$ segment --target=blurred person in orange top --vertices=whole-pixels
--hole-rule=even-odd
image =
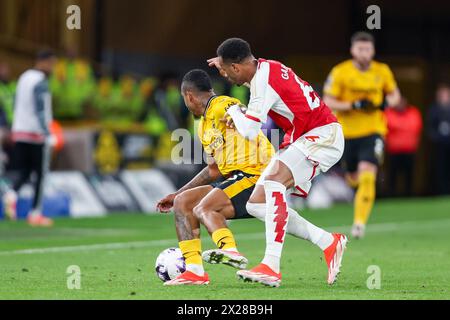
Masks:
[[[402,97],[399,105],[395,108],[388,108],[385,112],[387,120],[388,132],[386,137],[387,151],[389,159],[389,195],[395,195],[410,196],[412,192],[414,176],[413,172],[415,161],[415,155],[419,147],[421,134],[423,126],[421,113],[416,106],[409,104],[406,98]],[[405,192],[400,194],[396,193],[396,187],[399,180],[403,176],[404,178]]]

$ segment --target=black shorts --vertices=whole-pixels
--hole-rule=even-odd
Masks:
[[[366,161],[374,164],[378,166],[382,164],[383,160],[384,150],[384,141],[380,134],[377,134],[372,135],[360,138],[348,139],[345,140],[345,148],[343,156],[343,164],[346,171],[352,173],[357,171],[358,163],[362,161]]]
[[[220,182],[216,182],[211,184],[214,188],[218,188],[224,191],[230,199],[233,205],[235,212],[235,217],[232,219],[241,219],[254,218],[246,211],[246,205],[252,193],[259,178],[259,176],[252,175],[239,171],[235,171],[229,178],[225,180]]]

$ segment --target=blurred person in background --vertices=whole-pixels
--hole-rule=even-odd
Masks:
[[[6,122],[10,126],[12,121],[14,100],[15,92],[17,83],[10,78],[10,69],[8,64],[4,63],[0,63],[0,109],[2,120]]]
[[[73,48],[68,48],[65,57],[58,58],[53,72],[49,79],[49,83],[53,98],[54,104],[54,114],[55,118],[63,120],[79,120],[83,119],[85,107],[94,92],[96,84],[93,70],[89,63],[85,60],[78,57],[77,51]]]
[[[362,238],[376,198],[376,180],[378,168],[382,163],[384,144],[383,140],[387,130],[385,118],[383,111],[386,105],[395,106],[400,102],[400,92],[391,70],[388,65],[374,60],[375,52],[375,39],[371,34],[364,32],[357,32],[352,36],[350,51],[352,58],[341,63],[333,68],[324,86],[324,101],[336,114],[339,122],[343,128],[345,139],[345,148],[343,160],[347,173],[346,177],[349,185],[356,189],[354,201],[354,218],[352,230],[352,234],[355,239]]]
[[[113,103],[113,80],[111,76],[103,75],[96,84],[96,88],[95,93],[92,100],[92,104],[94,109],[98,115],[101,120],[107,119],[110,112],[110,108]]]
[[[0,63],[0,174],[2,174],[4,170],[6,163],[8,159],[6,152],[4,152],[4,145],[8,138],[12,119],[14,99],[16,84],[16,82],[10,80],[10,69],[8,64],[4,63]]]
[[[43,190],[43,182],[49,166],[50,154],[50,147],[53,142],[50,128],[52,117],[51,97],[48,79],[53,70],[56,60],[54,53],[50,50],[42,50],[37,53],[35,67],[26,71],[20,76],[17,86],[12,131],[12,137],[15,143],[14,150],[14,158],[20,174],[13,182],[13,188],[4,194],[4,206],[6,215],[12,219],[16,219],[16,208],[17,194],[21,188],[31,177],[32,173],[36,174],[33,182],[34,194],[32,209],[27,218],[28,222],[31,226],[39,226],[48,227],[53,225],[53,221],[42,214],[41,209],[41,202]]]
[[[447,84],[441,84],[438,88],[436,94],[436,101],[430,108],[428,114],[428,133],[430,140],[435,144],[435,165],[433,166],[434,170],[436,185],[436,190],[439,195],[445,195],[450,194],[450,86]]]
[[[137,116],[137,121],[141,122],[145,122],[146,119],[149,113],[155,108],[153,99],[154,97],[154,93],[157,83],[157,79],[152,77],[146,77],[141,79],[138,85],[138,92],[139,100],[142,104],[142,108]]]
[[[128,126],[137,120],[142,111],[144,105],[142,99],[140,99],[139,89],[138,84],[136,80],[133,76],[128,74],[123,74],[120,78],[117,84],[115,101],[114,110],[114,119],[116,123],[121,124]]]
[[[168,73],[161,76],[161,80],[155,94],[155,100],[158,110],[160,110],[162,116],[165,120],[170,131],[180,128],[188,128],[193,134],[193,123],[192,118],[184,106],[183,99],[179,91],[179,84],[178,77],[174,74]]]
[[[163,113],[159,110],[155,100],[154,92],[159,80],[155,78],[151,77],[142,79],[139,87],[140,95],[144,104],[143,113],[139,117],[139,121],[143,123],[146,131],[151,136],[151,151],[150,162],[154,164],[158,156],[158,148],[160,143],[160,139],[167,130],[167,124],[165,120],[161,115]]]
[[[389,158],[389,195],[396,195],[396,186],[399,178],[404,177],[405,192],[399,195],[411,196],[414,183],[414,173],[415,155],[418,149],[420,142],[420,138],[422,130],[422,117],[420,112],[416,106],[409,104],[406,98],[402,97],[399,105],[395,108],[388,108],[385,113],[387,118],[388,132],[386,138],[386,145]]]

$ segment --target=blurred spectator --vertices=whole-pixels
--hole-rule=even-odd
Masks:
[[[444,84],[438,87],[436,94],[436,102],[430,108],[428,115],[428,134],[430,139],[435,145],[435,166],[434,164],[437,193],[441,195],[448,194],[450,193],[450,85]]]
[[[140,94],[140,90],[136,81],[132,76],[128,75],[123,75],[119,80],[118,87],[115,92],[117,95],[115,98],[115,108],[114,113],[116,120],[124,124],[128,124],[132,123],[137,120],[140,115],[143,111],[144,107],[144,101]]]
[[[139,121],[143,122],[145,127],[147,131],[156,141],[163,133],[167,131],[167,124],[164,119],[160,116],[161,112],[157,107],[155,102],[153,94],[158,81],[154,78],[146,78],[141,81],[139,88],[141,98],[144,104],[144,109],[139,118]]]
[[[13,109],[14,99],[16,87],[16,82],[10,80],[10,69],[8,64],[4,63],[0,63],[0,176],[3,172],[6,164],[8,160],[8,156],[4,150],[4,145],[6,141],[9,134],[9,130],[12,122],[13,114]]]
[[[137,118],[139,122],[145,121],[149,112],[155,108],[153,99],[154,97],[154,92],[158,82],[156,78],[149,77],[141,80],[139,84],[139,98],[142,102],[143,108]]]
[[[174,75],[168,74],[161,77],[161,82],[155,93],[155,101],[159,111],[160,111],[168,126],[170,131],[180,128],[189,128],[190,124],[189,121],[189,114],[184,105],[180,92],[180,86],[179,82]]]
[[[417,107],[410,105],[405,97],[402,97],[400,104],[394,108],[389,108],[385,111],[388,127],[388,133],[386,138],[387,152],[389,159],[389,191],[390,195],[403,195],[410,196],[412,192],[414,174],[415,154],[418,150],[422,128],[423,127],[421,114]],[[402,194],[396,194],[396,187],[400,177],[404,177],[405,192]]]
[[[138,120],[143,123],[145,129],[148,134],[152,139],[151,146],[151,151],[150,162],[154,163],[157,157],[158,148],[160,144],[160,140],[164,133],[167,132],[167,124],[161,115],[161,113],[157,106],[155,101],[155,97],[154,93],[158,82],[156,78],[146,78],[141,81],[139,88],[140,96],[142,100],[143,104],[143,112],[140,116]]]
[[[85,106],[95,89],[95,80],[92,68],[88,62],[80,58],[76,57],[76,53],[72,50],[68,50],[67,57],[61,58],[57,61],[54,72],[50,80],[50,87],[54,101],[54,114],[55,118],[65,120],[79,120],[83,118]]]
[[[101,118],[107,118],[109,114],[109,109],[113,102],[113,78],[106,76],[102,76],[99,80],[97,84],[97,88],[94,95],[92,103],[94,108]]]
[[[12,122],[13,110],[14,98],[17,82],[10,79],[10,69],[8,64],[4,63],[0,63],[0,126],[10,126]]]

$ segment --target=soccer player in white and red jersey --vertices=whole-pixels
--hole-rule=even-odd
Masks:
[[[347,241],[347,237],[342,234],[331,234],[303,219],[294,210],[289,208],[286,199],[286,192],[291,189],[295,195],[306,197],[311,186],[311,180],[321,172],[326,172],[341,159],[344,148],[344,139],[342,129],[336,118],[308,83],[299,78],[291,69],[276,61],[255,58],[247,42],[238,38],[231,38],[222,43],[217,50],[217,57],[209,60],[209,65],[217,67],[222,75],[234,84],[250,86],[251,98],[245,115],[238,106],[231,106],[228,111],[228,124],[236,128],[240,134],[249,139],[254,139],[268,116],[286,133],[279,151],[272,159],[260,178],[254,191],[247,204],[247,211],[257,217],[265,217],[266,233],[266,250],[262,263],[250,270],[241,270],[237,272],[238,277],[245,280],[258,282],[270,286],[277,287],[281,284],[280,261],[286,230],[293,228],[305,239],[319,246],[324,252],[328,268],[328,284],[334,284],[338,275]]]

